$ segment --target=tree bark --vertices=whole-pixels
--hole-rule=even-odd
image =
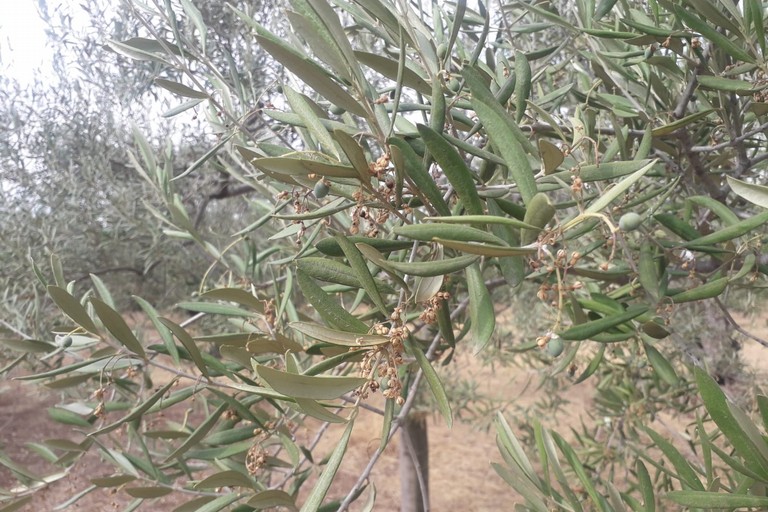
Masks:
[[[401,486],[401,512],[429,512],[428,472],[429,468],[428,456],[428,436],[427,413],[422,412],[408,414],[401,429],[401,439],[399,451],[399,459]]]

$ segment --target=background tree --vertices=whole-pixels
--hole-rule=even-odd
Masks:
[[[145,134],[153,151],[164,151],[173,157],[174,173],[179,174],[205,154],[208,145],[215,144],[216,136],[203,130],[192,108],[183,119],[158,120],[160,113],[179,107],[175,97],[154,86],[153,80],[160,75],[170,79],[177,74],[159,63],[150,61],[137,65],[131,58],[117,57],[107,41],[140,41],[144,30],[138,17],[126,17],[110,5],[95,0],[76,6],[41,7],[52,53],[50,70],[29,83],[20,83],[9,77],[2,77],[0,116],[7,131],[0,144],[0,164],[3,168],[2,209],[3,268],[0,272],[0,283],[5,294],[0,316],[7,330],[17,330],[35,338],[50,330],[50,316],[39,296],[34,275],[29,272],[30,258],[40,262],[54,253],[78,284],[89,280],[89,273],[98,276],[121,298],[137,292],[158,305],[168,305],[194,290],[209,263],[194,245],[166,237],[151,210],[162,207],[155,190],[133,170],[128,151],[136,129]],[[206,231],[225,220],[235,226],[240,206],[225,203],[227,198],[244,193],[222,173],[213,171],[181,185],[179,193],[197,228]],[[264,56],[239,37],[239,29],[226,9],[208,2],[205,18],[213,28],[209,37],[216,49],[215,61],[242,69],[257,69]],[[265,76],[243,73],[242,85],[257,91]]]
[[[602,440],[586,431],[578,451],[559,435],[532,421],[528,453],[502,414],[496,419],[502,463],[494,468],[523,497],[525,510],[653,510],[658,499],[690,507],[765,507],[768,451],[758,428],[724,393],[693,354],[674,333],[681,304],[714,299],[730,325],[738,329],[719,298],[765,279],[759,248],[768,216],[763,178],[765,133],[763,5],[748,1],[742,11],[727,3],[697,2],[695,12],[682,2],[646,6],[628,3],[520,4],[491,8],[399,6],[384,0],[349,3],[294,0],[285,13],[291,27],[267,28],[243,10],[232,9],[260,46],[286,68],[260,108],[234,65],[226,75],[208,55],[206,19],[192,4],[133,8],[148,38],[111,43],[122,54],[163,66],[162,88],[199,103],[220,141],[181,174],[168,153],[158,158],[145,138],[138,136],[134,166],[165,202],[164,225],[172,236],[193,241],[214,260],[218,273],[205,275],[199,300],[182,307],[231,321],[211,334],[190,332],[141,303],[163,343],[142,343],[120,318],[110,294],[97,283],[95,296],[81,302],[58,275],[48,294],[76,325],[57,328],[58,344],[31,341],[16,348],[63,352],[62,367],[26,378],[48,380],[79,370],[89,391],[99,381],[100,399],[80,418],[90,433],[73,452],[99,448],[116,464],[115,481],[140,502],[178,489],[198,494],[189,510],[221,510],[237,502],[242,511],[272,507],[345,510],[364,493],[372,468],[391,437],[404,425],[421,386],[428,388],[437,409],[451,424],[451,402],[437,368],[463,349],[478,353],[496,341],[502,350],[544,351],[553,375],[570,374],[576,383],[599,374],[605,383],[599,401],[617,435]],[[202,162],[256,192],[225,245],[197,227],[180,187],[204,172]],[[388,399],[382,414],[382,442],[346,496],[323,505],[358,415],[367,413],[365,398],[378,391]],[[506,295],[528,288],[546,308],[537,337],[522,345],[493,337]],[[308,417],[347,425],[307,495],[298,494],[319,458],[291,434]],[[661,410],[682,411],[699,406],[692,446],[701,463],[687,461],[673,444],[643,425]],[[204,403],[199,421],[149,433],[135,428],[156,413],[193,396]],[[169,394],[177,380],[146,393],[138,382],[160,368],[176,374],[183,386]],[[117,419],[104,417],[108,402],[131,403],[134,409]],[[617,461],[624,461],[625,490],[613,483]],[[224,360],[208,357],[198,344],[217,344]],[[119,429],[137,444],[133,450],[111,436]],[[202,477],[197,461],[207,461],[219,471]],[[241,492],[209,492],[223,486],[238,487]],[[74,346],[85,361],[67,360]],[[376,490],[370,485],[366,498],[371,509]],[[253,246],[257,236],[271,245]]]

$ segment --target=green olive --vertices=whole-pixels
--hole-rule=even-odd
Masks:
[[[330,112],[334,115],[339,116],[343,115],[346,111],[346,110],[338,106],[334,105],[330,108]]]
[[[59,343],[61,347],[66,348],[70,347],[71,346],[73,342],[73,338],[70,336],[66,336],[61,339]]]
[[[660,319],[654,319],[646,322],[642,325],[642,329],[645,333],[653,338],[658,339],[662,339],[667,337],[670,333],[665,327]]]
[[[446,57],[448,50],[447,45],[444,43],[440,43],[442,44],[439,44],[436,50],[438,58],[442,60]]]
[[[564,344],[561,338],[557,337],[549,340],[546,346],[546,350],[549,355],[553,357],[558,357],[563,352],[564,348]]]
[[[447,85],[448,89],[452,92],[455,93],[459,92],[461,85],[461,84],[458,79],[454,78],[452,78],[448,81]]]
[[[628,212],[621,216],[619,223],[619,228],[623,231],[627,232],[636,230],[643,222],[643,218],[638,214],[634,212]]]
[[[328,184],[324,180],[320,179],[315,185],[313,191],[316,198],[321,199],[327,196],[330,188]]]

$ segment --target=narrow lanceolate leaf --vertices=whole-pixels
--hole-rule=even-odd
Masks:
[[[414,240],[427,241],[431,241],[437,238],[468,242],[483,242],[505,246],[505,242],[487,231],[467,226],[450,225],[442,223],[434,224],[424,223],[420,224],[403,225],[393,228],[393,233],[399,236],[403,236]]]
[[[338,16],[326,0],[292,0],[291,4],[295,11],[307,22],[305,26],[309,34],[302,34],[309,42],[318,43],[320,47],[313,44],[312,51],[321,59],[332,67],[341,75],[357,83],[358,87],[362,88],[366,83],[361,69],[355,56],[347,35],[341,24]]]
[[[227,470],[212,475],[198,482],[194,487],[197,489],[208,489],[224,487],[238,487],[253,488],[254,484],[252,480],[239,471],[233,470]]]
[[[321,123],[319,118],[315,112],[307,102],[304,96],[286,85],[283,85],[283,91],[293,112],[299,115],[306,127],[320,145],[324,153],[333,155],[338,160],[340,160],[340,156],[332,139],[329,133]]]
[[[570,341],[578,341],[591,338],[612,328],[627,322],[645,313],[649,308],[645,305],[632,305],[623,312],[613,315],[609,315],[603,318],[577,325],[559,334],[562,339]]]
[[[116,475],[116,476],[97,478],[90,479],[90,482],[98,487],[116,487],[130,482],[136,479],[136,477],[132,475]]]
[[[677,504],[694,509],[725,509],[732,510],[745,508],[764,509],[768,509],[768,497],[743,494],[731,494],[716,492],[685,490],[679,491],[672,491],[663,496],[667,499]]]
[[[735,194],[755,204],[764,208],[768,208],[768,186],[753,184],[738,180],[729,176],[726,176],[727,182]]]
[[[738,94],[751,94],[756,92],[753,88],[753,84],[747,81],[709,75],[700,75],[696,77],[700,87],[707,89],[711,89],[737,93]]]
[[[531,68],[527,58],[522,52],[517,51],[515,54],[515,88],[516,122],[520,123],[524,117],[527,101],[530,95],[531,87]]]
[[[218,407],[214,412],[199,425],[179,447],[166,457],[165,462],[166,462],[179,457],[202,440],[213,427],[221,416],[230,406],[225,402]]]
[[[337,233],[334,237],[340,246],[352,268],[357,274],[363,288],[382,314],[388,317],[387,307],[376,285],[376,283],[367,266],[365,259],[357,247],[341,233]]]
[[[180,83],[175,82],[168,80],[158,78],[154,80],[157,85],[175,94],[185,97],[200,99],[205,99],[209,97],[205,92],[198,91]]]
[[[623,179],[617,184],[601,194],[599,198],[592,203],[585,211],[588,213],[596,213],[601,211],[605,208],[612,202],[621,196],[634,184],[650,170],[656,164],[656,160],[654,160]]]
[[[419,124],[417,128],[432,156],[440,166],[467,211],[471,215],[481,215],[485,214],[483,204],[478,194],[472,173],[457,151],[441,134],[426,126]]]
[[[597,5],[593,19],[597,21],[601,20],[605,15],[609,13],[614,6],[618,0],[601,0]]]
[[[355,377],[309,376],[279,371],[262,365],[255,365],[254,367],[260,378],[276,391],[290,397],[306,398],[316,400],[329,400],[336,399],[358,388],[368,381],[364,378]]]
[[[708,282],[699,286],[670,296],[669,298],[675,303],[682,303],[702,300],[719,296],[723,293],[729,281],[728,277],[722,277]]]
[[[688,116],[652,130],[652,134],[654,137],[658,137],[676,132],[678,130],[692,123],[708,116],[715,111],[711,109],[697,112]]]
[[[316,175],[334,178],[359,178],[358,172],[352,167],[327,163],[315,160],[297,158],[279,157],[266,157],[262,158],[255,158],[248,161],[257,168],[268,173],[287,176],[298,176],[305,177],[311,174]]]
[[[360,144],[350,135],[343,130],[335,129],[333,132],[333,137],[339,145],[351,164],[355,168],[359,175],[362,186],[370,185],[370,173],[366,156]]]
[[[358,288],[362,288],[362,284],[355,271],[350,267],[339,261],[326,258],[314,257],[306,257],[299,259],[296,263],[298,269],[303,271],[312,277],[326,282],[339,284]],[[384,293],[394,293],[392,287],[385,282],[374,278],[377,287]]]
[[[354,244],[364,244],[369,245],[378,251],[386,253],[410,248],[413,242],[401,240],[394,240],[378,238],[370,238],[362,236],[351,236],[346,238]],[[335,238],[326,238],[319,241],[315,246],[321,253],[336,257],[345,256],[339,244]]]
[[[301,269],[297,269],[296,274],[297,282],[306,299],[315,309],[324,321],[332,327],[352,333],[363,334],[368,332],[368,326],[363,322],[347,311],[339,305],[337,300],[324,291],[306,272]]]
[[[414,356],[426,379],[434,397],[439,411],[443,416],[449,428],[452,428],[452,414],[448,398],[442,383],[434,368],[423,352],[410,340],[406,340],[405,345],[409,353]]]
[[[644,343],[647,358],[653,368],[655,373],[664,381],[671,386],[677,386],[679,379],[671,363],[654,347],[647,343]]]
[[[205,377],[209,379],[209,375],[206,364],[194,340],[181,326],[166,318],[160,317],[159,321],[171,331],[179,340],[189,353],[194,363]]]
[[[751,232],[759,227],[768,221],[768,210],[759,214],[741,221],[710,234],[690,240],[684,246],[702,246],[711,245],[728,241]]]
[[[128,487],[124,489],[127,494],[135,498],[148,499],[153,499],[168,495],[174,490],[169,487],[154,486],[150,487]]]
[[[446,247],[470,254],[491,257],[510,257],[528,255],[536,252],[537,248],[525,247],[513,247],[493,245],[482,243],[464,242],[439,238],[434,238],[433,241]]]
[[[133,298],[138,304],[151,321],[155,329],[161,337],[164,346],[167,352],[171,357],[178,368],[180,362],[179,358],[178,349],[175,344],[171,335],[159,320],[159,316],[154,307],[141,297],[133,296]]]
[[[749,469],[764,477],[768,474],[768,461],[739,424],[728,404],[727,398],[716,381],[702,369],[695,367],[694,371],[697,384],[706,409],[712,419],[731,443],[737,452],[743,459]],[[760,442],[766,442],[761,439]]]
[[[642,461],[639,458],[636,463],[636,473],[643,498],[644,512],[655,512],[656,508],[655,505],[654,488],[650,476],[646,467]]]
[[[357,333],[341,331],[327,328],[317,324],[306,322],[294,322],[289,325],[293,329],[316,340],[336,345],[352,347],[367,347],[385,344],[391,340],[388,337],[379,335],[370,335],[363,333]]]
[[[681,19],[692,29],[698,32],[703,36],[714,44],[716,48],[721,49],[738,60],[754,64],[756,62],[755,58],[748,53],[741,47],[703,21],[695,14],[679,6],[674,6],[675,14]]]
[[[595,510],[607,512],[607,508],[604,506],[600,496],[594,486],[592,477],[591,479],[577,455],[575,451],[568,443],[565,439],[555,432],[552,435],[556,443],[565,456],[574,472],[592,501]]]
[[[527,139],[519,128],[509,116],[480,78],[479,72],[473,68],[465,67],[461,72],[472,94],[472,105],[484,126],[487,133],[497,150],[504,160],[517,185],[518,189],[526,204],[536,194],[537,189],[532,170],[523,145]]]
[[[143,347],[130,328],[123,319],[121,315],[111,308],[105,303],[97,299],[91,299],[91,303],[96,313],[104,325],[115,338],[129,350],[143,358],[146,357]]]
[[[62,288],[52,285],[48,285],[48,293],[59,308],[76,323],[86,330],[94,334],[99,334],[95,324],[79,301]]]
[[[653,430],[646,427],[644,430],[654,443],[663,453],[672,464],[682,485],[689,488],[703,491],[704,487],[701,482],[697,474],[689,462],[672,443]]]
[[[495,329],[495,313],[490,294],[483,279],[481,268],[479,263],[475,263],[466,269],[466,275],[469,300],[469,306],[471,322],[471,330],[473,341],[473,348],[475,353],[479,352],[487,345],[491,338]]]
[[[238,288],[218,288],[206,292],[201,295],[201,298],[206,298],[230,302],[234,302],[260,313],[264,313],[264,303],[251,293],[245,290]]]
[[[450,208],[443,198],[443,195],[433,179],[424,167],[423,160],[417,156],[414,150],[404,139],[394,137],[387,140],[391,150],[397,149],[401,154],[405,168],[405,173],[417,188],[418,192],[422,194],[428,201],[437,213],[444,216],[450,216],[451,212]]]
[[[299,53],[275,36],[262,29],[256,39],[262,48],[272,55],[275,59],[292,72],[312,89],[335,105],[357,116],[366,117],[366,111],[355,98],[328,76],[326,71],[314,61]]]
[[[208,495],[200,498],[195,498],[174,509],[172,512],[219,512],[224,510],[236,501],[243,499],[243,496],[237,493],[229,493],[214,499]]]
[[[354,51],[355,56],[361,63],[393,81],[398,81],[399,64],[397,60],[393,60],[381,55],[360,51]],[[413,69],[407,65],[403,67],[402,80],[402,85],[406,87],[411,88],[425,95],[430,95],[432,90],[429,83]]]
[[[730,226],[738,223],[740,219],[728,206],[714,198],[709,196],[691,196],[686,198],[686,202],[691,203],[700,207],[705,208],[717,216],[724,226]]]
[[[275,489],[271,490],[262,491],[253,496],[246,504],[259,510],[264,509],[268,509],[276,507],[282,507],[293,511],[297,510],[294,499],[292,496],[284,491]]]
[[[460,257],[441,259],[437,260],[414,262],[401,262],[387,261],[387,265],[392,269],[405,274],[422,277],[444,276],[451,273],[456,272],[465,268],[478,260],[478,256],[460,256]]]
[[[347,419],[332,412],[315,400],[304,398],[294,397],[296,403],[303,412],[307,415],[328,423],[346,423]]]
[[[91,426],[90,422],[85,418],[75,412],[57,407],[48,408],[48,414],[53,420],[64,424],[77,426],[86,428],[90,428]]]
[[[152,41],[158,46],[150,48],[148,45],[140,44],[151,40],[142,38],[132,38],[134,39],[122,42],[114,40],[107,40],[107,46],[114,51],[119,54],[136,60],[145,61],[152,61],[166,65],[170,64],[166,56],[164,55],[165,51],[159,43]]]
[[[173,379],[138,406],[131,410],[128,415],[117,421],[96,431],[89,434],[89,436],[94,436],[104,434],[112,431],[118,428],[125,423],[141,418],[154,404],[164,397],[168,390],[176,384],[178,377]]]
[[[89,274],[92,281],[97,291],[100,298],[111,308],[116,309],[116,306],[113,297],[104,283],[97,275],[93,274]]]
[[[437,276],[425,277],[417,277],[413,286],[414,290],[413,298],[416,303],[423,303],[428,301],[434,297],[440,290],[443,284],[445,277],[444,275],[435,275]]]
[[[327,463],[307,500],[301,508],[301,512],[317,512],[319,509],[336,475],[347,448],[353,427],[355,421],[350,421],[341,438],[337,444]]]
[[[641,285],[649,294],[654,300],[658,300],[660,293],[660,288],[658,272],[654,254],[654,245],[650,239],[646,239],[641,242],[639,257],[638,268],[639,280]]]
[[[0,344],[9,349],[21,352],[40,353],[50,352],[56,349],[56,345],[44,341],[36,340],[0,339]]]
[[[460,216],[425,217],[423,220],[441,223],[454,224],[491,224],[502,225],[519,228],[539,229],[534,226],[514,218],[505,217],[493,215],[463,215]]]
[[[184,178],[202,166],[206,162],[219,152],[236,134],[236,132],[221,137],[218,142],[207,151],[199,158],[191,164],[190,164],[188,168],[178,175],[172,178],[171,181],[176,181]]]
[[[554,217],[556,211],[546,194],[542,192],[538,192],[532,197],[527,206],[524,217],[524,223],[532,227],[530,228],[522,228],[520,235],[520,239],[521,245],[527,245],[535,241],[539,234]]]

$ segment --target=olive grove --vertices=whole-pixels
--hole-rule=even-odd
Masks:
[[[50,445],[52,461],[66,468],[88,451],[100,451],[115,473],[93,477],[93,487],[113,487],[134,497],[130,510],[170,493],[190,494],[178,511],[257,510],[375,510],[376,490],[370,472],[392,438],[409,423],[416,401],[428,401],[450,426],[458,404],[444,370],[460,354],[520,354],[549,378],[573,385],[596,380],[594,415],[610,426],[612,436],[600,437],[588,428],[573,438],[534,420],[523,428],[501,410],[494,415],[499,452],[493,469],[514,490],[519,510],[634,510],[768,508],[768,398],[750,390],[738,404],[728,397],[735,332],[767,344],[738,325],[729,311],[731,301],[758,301],[768,267],[760,249],[768,217],[768,188],[764,186],[768,156],[768,74],[763,2],[719,0],[523,2],[398,2],[387,0],[292,0],[260,10],[230,4],[209,12],[191,1],[125,3],[137,34],[104,43],[154,79],[144,87],[178,98],[168,117],[201,121],[204,149],[188,160],[133,128],[124,179],[141,180],[159,234],[206,257],[197,292],[178,306],[194,316],[172,319],[140,296],[133,299],[155,328],[140,335],[120,315],[128,301],[97,277],[90,287],[66,277],[67,266],[35,266],[40,282],[63,315],[50,333],[3,340],[31,370],[18,377],[39,384],[59,383],[70,391],[55,417],[83,434],[77,443]],[[380,414],[381,440],[345,495],[328,495],[359,415]],[[203,228],[187,196],[191,187],[213,180],[232,203]],[[692,419],[684,447],[647,425],[659,413],[686,413]],[[5,512],[24,506],[38,486],[30,475],[19,475],[26,488],[8,496]],[[183,422],[158,427],[158,418],[179,403],[196,411]],[[341,424],[331,454],[314,451],[328,424]],[[416,510],[429,508],[426,476],[415,468]],[[293,434],[309,418],[323,425],[307,445]],[[221,24],[237,28],[230,39],[218,38]],[[382,410],[367,403],[375,393],[386,397]],[[526,336],[501,336],[521,323]]]

